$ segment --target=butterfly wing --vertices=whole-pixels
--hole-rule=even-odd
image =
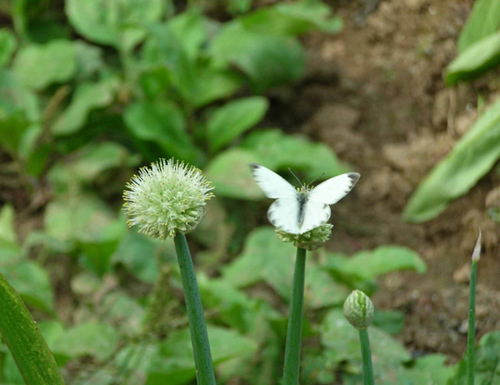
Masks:
[[[316,187],[309,193],[309,200],[321,202],[328,205],[331,205],[336,203],[348,194],[360,178],[360,174],[356,173],[346,173],[327,180]]]
[[[287,197],[291,198],[293,197],[297,198],[297,191],[292,185],[279,175],[265,167],[261,165],[255,164],[251,164],[252,171],[254,178],[259,186],[263,191],[268,198],[276,199],[278,198]]]
[[[300,226],[298,222],[299,210],[299,200],[295,197],[282,197],[275,201],[270,207],[268,211],[268,219],[274,226],[291,234],[300,234]]]
[[[347,173],[327,180],[316,187],[309,193],[305,208],[304,219],[300,228],[300,235],[315,228],[328,221],[331,215],[331,209],[329,205],[335,204],[349,193],[361,176],[357,173]]]

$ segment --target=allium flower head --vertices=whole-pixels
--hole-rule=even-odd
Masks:
[[[139,170],[139,175],[135,175],[127,185],[127,189],[124,193],[124,209],[129,217],[128,226],[139,225],[139,231],[151,237],[162,239],[175,236],[176,233],[185,233],[194,229],[204,214],[206,201],[213,197],[213,186],[199,169],[171,159],[167,161],[163,159]]]
[[[305,233],[301,234],[294,234],[288,233],[280,229],[276,228],[276,234],[279,239],[284,242],[291,243],[296,247],[305,249],[309,251],[315,250],[322,246],[325,242],[329,240],[332,232],[333,225],[328,223],[323,223],[323,224]]]

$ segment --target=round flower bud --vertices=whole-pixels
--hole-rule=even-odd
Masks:
[[[333,225],[328,223],[324,223],[318,227],[307,232],[302,234],[294,234],[288,233],[278,228],[275,230],[277,236],[281,241],[289,243],[293,243],[296,247],[305,249],[309,251],[315,250],[322,246],[325,242],[329,240],[332,231]]]
[[[162,239],[174,236],[178,233],[185,233],[194,229],[200,221],[205,212],[205,205],[207,200],[214,196],[212,192],[213,186],[199,169],[171,159],[167,161],[163,159],[139,170],[139,175],[135,175],[127,185],[128,190],[124,191],[124,209],[129,218],[127,223],[130,227],[135,225],[139,226],[139,231],[151,237]]]
[[[368,328],[371,324],[374,314],[374,309],[373,304],[369,297],[361,291],[355,290],[348,296],[344,304],[343,308],[343,312],[345,317],[354,328],[361,330]]]

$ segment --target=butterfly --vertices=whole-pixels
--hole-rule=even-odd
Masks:
[[[294,188],[291,184],[279,175],[264,166],[255,163],[250,164],[254,178],[267,197],[277,200],[270,207],[268,211],[269,221],[276,227],[288,233],[295,234],[303,234],[327,222],[331,215],[331,210],[330,206],[336,203],[348,194],[360,178],[360,173],[347,173],[331,178],[312,188],[305,184],[299,189]]]

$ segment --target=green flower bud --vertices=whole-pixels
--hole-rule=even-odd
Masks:
[[[352,326],[358,330],[362,330],[368,328],[371,324],[374,314],[374,309],[373,304],[369,297],[361,291],[355,290],[348,296],[344,304],[343,308],[343,312],[345,317],[349,322]]]
[[[324,223],[318,227],[307,232],[302,234],[291,234],[277,228],[275,231],[277,236],[281,241],[289,243],[293,243],[296,247],[305,249],[309,251],[315,250],[322,246],[325,242],[329,240],[332,231],[333,225],[328,223]]]
[[[151,164],[151,167],[140,168],[139,175],[135,175],[127,185],[128,190],[124,191],[124,209],[129,218],[127,223],[131,227],[138,224],[139,231],[151,237],[162,239],[173,237],[178,233],[185,233],[194,229],[200,221],[205,212],[206,201],[213,197],[213,186],[199,169],[171,159],[167,161],[162,158],[159,162]]]

